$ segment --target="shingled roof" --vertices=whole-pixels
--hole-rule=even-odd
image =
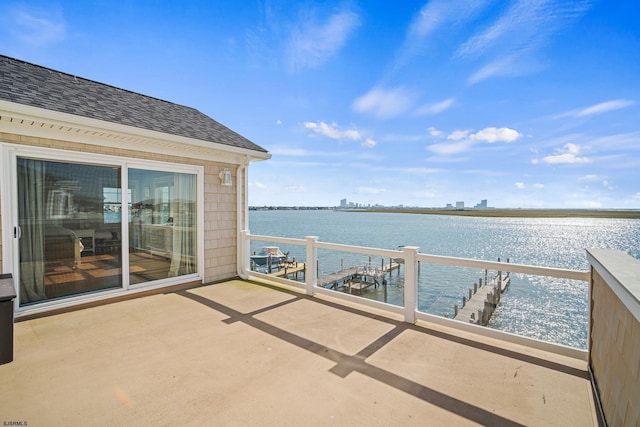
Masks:
[[[79,116],[185,137],[266,153],[266,150],[195,109],[75,76],[5,56],[0,55],[0,99],[16,103]]]

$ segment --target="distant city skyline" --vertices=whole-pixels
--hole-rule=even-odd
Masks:
[[[273,158],[249,166],[249,205],[333,206],[340,197],[389,206],[442,206],[464,200],[476,200],[479,193],[501,208],[640,208],[640,60],[640,2],[591,0],[511,0],[500,2],[448,0],[385,2],[343,1],[257,2],[89,2],[36,0],[28,2],[4,2],[0,7],[0,50],[2,54],[175,103],[193,107],[269,150]]]
[[[389,206],[378,203],[370,204],[372,203],[367,204],[349,200],[345,198],[339,200],[338,207],[343,208],[376,207],[399,207],[414,208],[457,209],[486,209],[493,208],[488,206],[488,199],[483,199],[478,203],[473,206],[466,206],[464,201],[456,201],[455,205],[452,203],[448,203],[444,206],[419,206],[415,205],[413,206],[401,204]]]

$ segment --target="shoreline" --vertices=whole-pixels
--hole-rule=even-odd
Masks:
[[[530,218],[609,218],[632,219],[640,219],[640,210],[623,209],[619,210],[568,209],[480,209],[458,210],[434,209],[388,209],[381,208],[377,209],[337,209],[334,211],[355,212],[384,213],[394,213],[417,214],[439,215],[462,216],[485,217]]]

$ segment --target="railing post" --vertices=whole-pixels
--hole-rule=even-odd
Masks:
[[[241,272],[248,272],[251,270],[250,259],[250,237],[249,239],[250,232],[247,228],[241,231],[241,235],[240,250],[239,256],[240,258],[239,263]]]
[[[405,246],[403,249],[403,254],[405,266],[404,306],[405,312],[405,321],[409,323],[415,323],[416,319],[418,280],[417,270],[418,272],[417,254],[420,247]]]
[[[317,277],[318,273],[317,262],[317,249],[315,245],[318,240],[318,236],[306,236],[306,248],[307,266],[307,270],[305,274],[306,294],[313,296],[315,287],[317,284]]]

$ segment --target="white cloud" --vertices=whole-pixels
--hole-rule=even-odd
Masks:
[[[571,2],[566,2],[543,0],[520,0],[513,3],[491,26],[472,36],[458,48],[457,54],[461,56],[475,56],[488,52],[519,52],[541,48],[550,40],[552,35],[568,23],[582,15],[590,6],[590,0]]]
[[[426,42],[431,34],[439,34],[443,32],[463,25],[474,17],[477,13],[482,11],[487,5],[491,3],[490,0],[476,0],[472,2],[465,0],[431,0],[425,2],[424,6],[414,16],[411,23],[408,28],[405,40],[394,61],[394,67],[397,69],[404,65],[417,55],[427,46]]]
[[[461,24],[473,17],[479,11],[485,7],[488,1],[478,1],[470,2],[466,0],[431,0],[426,3],[415,17],[412,22],[409,28],[409,38],[420,40],[425,38],[441,27],[455,23]]]
[[[601,137],[591,138],[590,139],[592,146],[600,146],[605,147],[610,150],[614,149],[619,150],[640,150],[640,132],[629,132],[631,133],[615,134]]]
[[[517,182],[514,184],[516,188],[520,189],[524,189],[526,186],[526,184],[521,182]]]
[[[287,186],[285,187],[285,191],[295,193],[303,193],[306,191],[304,186],[297,186],[293,185],[291,186]]]
[[[521,138],[523,135],[514,129],[506,128],[487,127],[475,133],[471,133],[471,130],[456,130],[447,135],[447,139],[454,140],[470,139],[476,141],[484,141],[489,143],[502,142],[513,142]]]
[[[416,113],[418,115],[434,115],[442,112],[448,109],[455,104],[455,98],[449,98],[434,104],[430,104],[424,105],[417,110]]]
[[[624,108],[634,104],[634,101],[626,100],[613,100],[591,106],[579,111],[576,116],[584,116],[596,114],[599,114]]]
[[[579,17],[589,8],[591,0],[584,0],[572,2],[565,2],[549,0],[519,0],[514,2],[502,12],[494,23],[473,35],[457,49],[456,56],[465,58],[485,56],[490,56],[490,62],[470,76],[468,80],[468,84],[474,84],[492,77],[521,75],[535,72],[543,68],[540,62],[535,59],[534,52],[546,46],[556,33],[573,20]]]
[[[568,111],[555,116],[555,118],[572,117],[583,117],[593,115],[600,114],[624,108],[635,104],[635,101],[621,99],[604,102],[590,106],[585,108]]]
[[[489,127],[485,128],[474,134],[470,135],[470,138],[476,140],[485,141],[489,143],[502,142],[513,142],[521,138],[523,136],[519,132],[513,129],[507,128],[503,128]]]
[[[312,13],[304,14],[305,18],[298,22],[292,32],[289,47],[289,66],[292,71],[297,71],[307,68],[313,68],[323,63],[338,52],[344,45],[348,37],[356,27],[360,26],[360,19],[358,15],[350,11],[342,11],[330,16],[325,22],[317,22]]]
[[[578,178],[578,181],[581,182],[594,182],[599,181],[603,178],[601,176],[594,174],[588,174],[590,175],[585,175],[581,177]]]
[[[458,141],[454,142],[449,142],[437,143],[429,145],[427,149],[437,154],[442,155],[447,155],[456,154],[467,151],[472,145],[474,142],[468,139]]]
[[[373,148],[378,144],[372,137],[366,137],[359,131],[355,129],[349,129],[343,130],[335,123],[328,124],[322,121],[318,122],[305,122],[304,127],[318,134],[333,139],[341,141],[346,140],[357,141],[361,141],[361,146],[367,148]],[[295,153],[289,155],[296,155]],[[286,150],[286,148],[282,150]]]
[[[570,143],[566,143],[562,149],[557,150],[558,154],[549,156],[543,157],[542,161],[548,164],[569,164],[590,163],[591,161],[589,158],[580,156],[582,151],[582,147],[576,144]]]
[[[533,184],[533,186],[535,189],[542,189],[546,186],[545,185],[540,183],[537,183]]]
[[[371,148],[375,147],[377,144],[378,143],[374,140],[370,138],[366,138],[362,143],[361,145],[364,147]]]
[[[401,87],[393,89],[385,89],[378,87],[374,87],[367,93],[358,98],[353,102],[352,107],[357,112],[368,114],[378,118],[385,119],[395,117],[407,111],[413,103],[414,95],[407,90]]]
[[[447,136],[448,141],[449,140],[458,140],[465,139],[469,136],[470,132],[469,130],[457,130],[452,132]]]
[[[345,139],[357,141],[361,140],[362,136],[359,131],[353,129],[345,130],[341,130],[336,123],[327,124],[323,121],[318,122],[305,122],[304,125],[306,128],[311,130],[320,135],[330,138],[338,140],[345,140]]]
[[[492,77],[501,76],[507,76],[517,74],[514,62],[514,57],[508,57],[500,58],[491,62],[478,70],[467,79],[467,83],[472,85]]]
[[[409,29],[410,36],[416,38],[421,39],[428,36],[440,26],[451,20],[454,15],[450,3],[454,3],[452,2],[436,0],[427,2],[421,9],[414,19]],[[460,8],[460,10],[464,10],[464,8]]]
[[[475,143],[480,142],[494,143],[497,142],[513,142],[523,137],[518,131],[508,128],[487,127],[475,133],[470,130],[455,130],[447,135],[446,139],[453,142],[443,142],[430,145],[427,149],[439,155],[446,155],[457,154],[469,150]],[[430,135],[435,138],[442,138],[444,133],[434,128],[429,128]]]
[[[66,30],[63,18],[60,13],[52,12],[49,10],[27,9],[22,7],[10,10],[10,17],[12,21],[9,30],[15,37],[24,42],[34,45],[45,45],[55,43],[63,40],[66,35]]]
[[[429,127],[428,129],[429,133],[432,137],[439,138],[443,137],[444,136],[444,132],[437,129],[433,127]]]

